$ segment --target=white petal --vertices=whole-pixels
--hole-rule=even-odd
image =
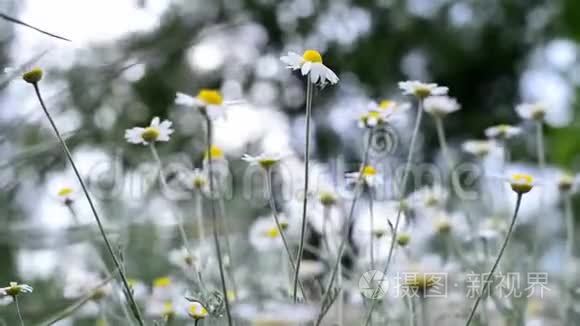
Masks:
[[[336,84],[339,80],[338,76],[329,68],[325,66],[323,66],[324,70],[323,75],[324,77],[322,78],[326,78],[331,84]]]
[[[311,82],[314,84],[318,83],[319,79],[321,78],[322,70],[322,65],[318,63],[315,63],[311,65],[311,69],[309,75]]]
[[[152,127],[159,128],[160,121],[159,117],[154,117],[151,122],[150,126]]]
[[[192,97],[186,94],[177,92],[176,96],[175,103],[179,105],[190,106],[194,106],[196,103],[195,98]]]
[[[308,74],[310,72],[312,65],[312,63],[310,62],[304,62],[304,63],[301,68],[301,72],[304,76]]]

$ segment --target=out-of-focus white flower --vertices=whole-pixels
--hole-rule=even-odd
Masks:
[[[331,84],[336,84],[339,80],[336,74],[330,69],[323,64],[323,60],[321,54],[315,50],[306,50],[302,56],[294,52],[290,52],[285,56],[280,57],[281,61],[285,63],[289,69],[296,70],[300,69],[303,76],[309,76],[311,82],[314,84],[326,85],[328,81]]]
[[[424,99],[423,107],[426,112],[436,117],[442,118],[449,114],[459,110],[461,108],[459,104],[456,99],[446,96],[430,96]]]
[[[201,169],[197,168],[192,171],[188,171],[181,175],[180,180],[187,189],[204,192],[207,191],[209,181],[207,173]]]
[[[219,119],[225,117],[227,107],[236,102],[230,101],[224,101],[224,100],[220,91],[212,89],[201,89],[196,97],[191,96],[183,93],[177,93],[175,103],[179,105],[191,107],[198,109],[203,114],[208,116],[212,120]]]
[[[399,88],[402,90],[404,95],[411,95],[415,96],[419,98],[425,98],[430,96],[447,95],[448,91],[448,87],[439,86],[435,83],[425,83],[418,81],[406,81],[398,83]]]
[[[493,139],[506,140],[514,137],[521,134],[522,131],[521,128],[505,124],[502,124],[490,127],[485,130],[485,134],[488,138]]]
[[[244,154],[241,159],[253,165],[260,165],[263,169],[268,170],[277,165],[283,158],[285,156],[277,153],[268,154],[266,153],[263,153],[257,156],[252,156],[248,154]]]
[[[187,311],[188,315],[192,318],[196,320],[203,319],[207,317],[208,313],[207,309],[200,303],[198,302],[193,302],[188,306]]]
[[[507,222],[503,219],[495,217],[490,217],[492,218],[487,218],[482,221],[477,229],[477,235],[482,238],[488,240],[497,239],[508,230],[508,226]]]
[[[157,301],[161,301],[164,302],[170,300],[176,296],[177,288],[174,284],[173,280],[167,276],[162,276],[164,277],[159,277],[153,280],[152,293],[152,298]]]
[[[199,257],[197,257],[185,247],[183,247],[178,249],[174,249],[169,252],[169,261],[174,265],[186,271],[190,270],[199,263]]]
[[[70,187],[60,187],[62,188],[58,189],[57,194],[59,200],[66,205],[70,205],[74,202],[75,194],[76,196],[74,189]]]
[[[168,120],[161,122],[158,117],[154,117],[151,122],[150,127],[136,127],[126,130],[125,135],[125,139],[130,143],[147,145],[154,142],[166,142],[170,140],[170,135],[175,131],[171,128],[172,122]]]
[[[463,143],[462,146],[463,151],[468,152],[466,153],[472,154],[480,158],[484,158],[485,157],[492,152],[499,149],[499,148],[496,142],[487,140],[468,140]]]
[[[444,208],[446,204],[449,197],[449,192],[443,187],[439,184],[433,184],[435,185],[427,186],[423,187],[417,190],[412,193],[407,197],[406,204],[412,208],[417,210],[438,209]]]
[[[282,248],[283,244],[280,232],[273,218],[274,217],[259,217],[254,223],[250,229],[249,234],[249,238],[250,242],[255,249],[259,251],[263,251],[278,250]],[[279,216],[281,227],[284,230],[288,228],[288,221],[284,216]]]
[[[301,267],[299,273],[299,277],[302,279],[311,279],[316,277],[320,275],[324,272],[325,268],[324,264],[322,262],[314,260],[303,260],[301,264]]]
[[[211,156],[212,161],[224,161],[225,158],[224,153],[222,149],[216,145],[212,145],[209,151],[207,150],[205,151],[204,156],[204,160],[206,163]]]
[[[286,326],[295,325],[301,325],[313,321],[317,314],[318,309],[314,306],[303,304],[292,304],[270,301],[259,304],[248,304],[250,303],[239,304],[234,307],[233,312],[236,317],[240,319],[248,322],[252,325],[282,325]]]
[[[548,109],[546,105],[538,102],[539,103],[526,103],[516,106],[516,111],[519,116],[523,119],[530,120],[543,121],[546,115]]]
[[[0,296],[8,296],[15,297],[21,294],[33,293],[33,289],[30,285],[24,284],[20,284],[16,282],[10,282],[8,287],[0,288]]]
[[[374,167],[370,165],[366,165],[358,172],[352,172],[346,174],[346,178],[348,183],[356,183],[362,180],[364,184],[370,187],[373,187],[377,185],[381,182],[381,176],[378,172]]]
[[[143,300],[147,297],[149,289],[145,283],[139,280],[135,279],[128,279],[128,282],[135,300]]]
[[[369,103],[366,111],[361,114],[358,119],[358,126],[361,128],[373,128],[380,125],[390,122],[397,118],[401,117],[401,114],[407,111],[410,107],[410,103],[400,103],[393,101],[388,100],[384,100],[379,103],[373,102]]]
[[[559,190],[565,193],[576,193],[580,184],[580,175],[574,175],[567,173],[561,173],[558,177],[557,183],[558,187]]]
[[[63,296],[68,299],[77,299],[83,297],[92,292],[94,293],[92,300],[97,301],[105,297],[111,293],[112,289],[110,282],[96,289],[99,285],[103,283],[104,278],[100,277],[99,274],[82,269],[72,269],[67,271],[64,280],[65,282]]]

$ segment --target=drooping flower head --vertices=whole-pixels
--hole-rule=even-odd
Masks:
[[[41,68],[37,67],[25,72],[22,76],[23,80],[27,82],[27,83],[34,84],[38,83],[43,77],[43,71]]]
[[[361,114],[358,119],[358,124],[360,128],[373,128],[380,125],[385,124],[400,116],[403,112],[407,111],[410,107],[410,103],[400,103],[395,101],[387,100],[383,100],[379,103],[373,102],[369,103],[366,111]]]
[[[33,292],[33,288],[29,285],[25,284],[19,284],[16,282],[10,282],[8,287],[0,288],[0,295],[4,296],[8,296],[15,297],[21,294],[31,293]]]
[[[505,140],[509,139],[521,134],[521,128],[505,124],[502,124],[494,126],[485,129],[485,134],[488,138],[492,139]]]
[[[430,96],[425,98],[423,107],[425,111],[435,117],[442,118],[449,114],[459,110],[461,108],[459,104],[456,99],[446,96]]]
[[[228,104],[224,100],[220,91],[213,89],[201,89],[195,97],[182,93],[177,92],[175,103],[181,105],[199,109],[201,113],[208,116],[211,120],[215,120],[225,116],[225,110]]]
[[[548,109],[546,105],[542,103],[538,102],[536,103],[527,103],[521,104],[516,107],[516,111],[522,119],[539,121],[543,121]]]
[[[175,131],[171,129],[172,121],[166,120],[160,123],[160,118],[156,117],[152,119],[150,126],[146,127],[136,127],[126,130],[125,134],[125,138],[129,143],[138,144],[148,145],[155,142],[165,142],[169,141],[171,134]]]
[[[332,84],[336,84],[339,80],[336,74],[330,69],[323,64],[322,54],[315,50],[306,50],[302,56],[294,52],[290,52],[285,56],[280,57],[281,61],[285,63],[289,69],[296,70],[300,69],[303,76],[309,76],[310,81],[314,84],[325,85],[328,83]]]
[[[268,170],[272,168],[280,162],[284,155],[278,154],[269,154],[263,153],[257,156],[252,156],[248,154],[244,154],[241,159],[251,164],[258,165],[262,167],[263,169]]]
[[[440,86],[435,83],[425,83],[418,81],[406,81],[398,83],[399,87],[403,92],[404,95],[412,95],[422,99],[431,96],[447,95],[448,91],[447,87]]]
[[[483,158],[498,148],[497,144],[493,141],[485,140],[468,140],[463,143],[462,146],[463,151],[474,155],[479,158]]]

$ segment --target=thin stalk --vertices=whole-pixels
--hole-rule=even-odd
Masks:
[[[420,306],[421,310],[421,317],[422,325],[420,326],[429,326],[429,313],[428,308],[427,299],[423,293],[418,299],[419,299]]]
[[[265,170],[266,174],[266,182],[269,199],[269,202],[275,222],[282,239],[286,253],[288,257],[288,260],[292,269],[292,273],[295,273],[296,269],[296,264],[292,254],[283,228],[280,223],[279,218],[276,207],[275,202],[272,184],[272,171],[269,169]],[[300,288],[303,297],[306,302],[306,293],[300,280],[298,280],[298,284]]]
[[[163,165],[159,155],[156,149],[155,144],[154,142],[151,142],[149,147],[150,147],[151,152],[154,159],[158,165],[159,173],[159,177],[162,188],[164,190],[168,189],[166,182],[165,177],[163,170]]]
[[[536,123],[536,132],[537,154],[538,164],[540,169],[540,173],[542,177],[545,172],[545,167],[546,163],[545,154],[544,140],[543,123],[540,119]],[[535,266],[540,258],[540,241],[534,241],[532,245],[532,262]],[[541,216],[544,212],[544,197],[542,193],[540,193],[538,214]],[[539,228],[536,226],[534,230],[534,239],[537,239],[540,232]]]
[[[34,83],[33,85],[39,101],[52,127],[79,182],[90,207],[108,251],[119,274],[124,288],[124,292],[131,307],[135,318],[141,326],[145,324],[140,312],[139,308],[132,294],[132,291],[124,271],[120,263],[104,230],[101,220],[94,204],[90,196],[86,186],[74,161],[71,153],[66,143],[62,137],[42,98],[38,84]]]
[[[234,270],[233,265],[234,267],[233,257],[231,248],[230,235],[231,234],[229,224],[226,220],[225,204],[222,198],[219,199],[220,212],[219,217],[220,215],[224,233],[224,237],[226,248],[226,254],[228,258],[228,262],[227,266],[225,266],[228,273],[232,282],[232,288],[234,293],[234,297],[238,295],[238,289],[237,284],[235,279]]]
[[[309,174],[310,143],[311,115],[313,84],[308,77],[307,79],[306,106],[306,122],[305,149],[304,190],[302,222],[298,252],[294,277],[293,296],[294,302],[297,302],[297,293],[299,274],[302,258],[305,238],[306,226],[307,225],[306,220],[308,200]]]
[[[538,121],[537,124],[536,133],[537,149],[538,163],[543,173],[543,171],[546,163],[545,154],[544,140],[543,133],[543,125],[542,121]]]
[[[374,270],[375,266],[375,256],[374,249],[375,245],[374,226],[373,202],[372,193],[371,193],[369,197],[369,202],[370,224],[370,230],[369,234],[370,238],[370,252],[371,270]]]
[[[200,244],[204,245],[205,241],[205,229],[203,219],[203,200],[201,190],[197,190],[194,194],[195,209],[196,215],[197,224],[199,239]]]
[[[209,192],[210,193],[208,198],[211,204],[212,229],[213,237],[217,255],[220,275],[220,279],[224,300],[228,325],[232,326],[232,320],[226,283],[221,246],[218,235],[218,223],[214,197],[213,172],[213,167],[211,151],[212,143],[212,123],[209,117],[206,114],[207,132],[207,152],[208,158]]]
[[[565,196],[564,203],[566,222],[567,235],[566,250],[568,259],[572,259],[574,256],[575,232],[574,213],[573,215],[572,200],[571,196],[568,192]]]
[[[405,194],[405,190],[413,159],[416,141],[422,118],[423,108],[423,99],[418,99],[418,109],[408,154],[399,195],[399,202],[402,202]],[[393,230],[393,237],[392,237],[386,263],[383,270],[383,275],[387,275],[390,264],[391,263],[394,250],[403,209],[403,205],[399,206]],[[374,300],[371,306],[367,313],[365,325],[367,325],[371,318],[372,313],[378,301],[379,300]],[[379,289],[377,288],[372,296],[374,297]]]
[[[337,288],[338,286],[340,292],[337,294],[338,298],[337,299],[338,303],[337,322],[338,326],[342,326],[343,325],[344,317],[344,295],[342,290],[343,282],[342,268],[342,264],[339,264],[337,274],[338,272],[337,281]]]
[[[412,326],[417,326],[417,314],[416,309],[412,295],[407,295],[408,299],[409,309],[409,325]]]
[[[24,324],[21,312],[19,305],[19,304],[17,296],[13,296],[13,301],[14,299],[15,306],[17,313],[21,326],[24,326]]]
[[[503,243],[496,259],[492,267],[485,280],[483,288],[476,300],[471,311],[467,321],[465,325],[469,326],[476,313],[479,304],[487,290],[491,279],[497,268],[506,248],[511,236],[516,221],[522,198],[522,194],[518,194],[516,205],[513,217],[509,228]]]
[[[347,219],[345,220],[342,232],[341,241],[338,249],[337,256],[334,267],[333,267],[330,279],[326,287],[321,307],[316,324],[317,326],[321,323],[326,311],[329,311],[324,306],[329,298],[332,287],[336,278],[348,238],[348,228],[352,221],[357,201],[362,192],[363,186],[363,175],[360,173],[355,185],[354,196]],[[374,130],[371,129],[363,155],[363,159],[360,171],[366,166],[369,158],[369,152]]]
[[[448,165],[449,171],[451,171],[453,167],[453,161],[450,155],[450,153],[447,144],[442,118],[436,116],[434,119],[438,137],[442,153],[447,165]]]
[[[328,223],[331,217],[331,211],[329,206],[325,205],[323,207],[323,216],[322,233],[321,237],[322,237],[325,248],[324,249],[328,252],[329,256],[331,253],[331,249],[330,244],[328,238]]]

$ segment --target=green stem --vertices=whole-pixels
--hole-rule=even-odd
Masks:
[[[236,297],[238,293],[238,289],[234,273],[234,259],[232,253],[231,247],[230,236],[231,232],[230,231],[229,224],[226,220],[225,204],[222,197],[219,199],[220,211],[220,215],[222,224],[224,232],[224,235],[226,254],[229,260],[227,266],[225,266],[228,273],[230,277],[232,284],[232,289]]]
[[[212,232],[217,255],[220,276],[220,280],[223,294],[227,318],[229,326],[232,326],[232,320],[226,283],[221,246],[218,235],[218,226],[217,215],[214,196],[213,173],[213,159],[211,154],[212,140],[212,123],[209,117],[206,114],[207,132],[208,177],[209,181],[209,196],[208,198],[211,204],[211,215],[213,228]]]
[[[369,197],[369,202],[370,224],[370,252],[371,270],[374,270],[375,266],[375,254],[374,249],[375,245],[374,226],[373,202],[372,193],[371,193]]]
[[[399,195],[399,201],[401,204],[398,210],[393,231],[393,237],[392,237],[386,263],[383,271],[383,275],[387,275],[391,263],[399,228],[403,208],[402,201],[405,194],[405,190],[413,159],[416,142],[422,118],[423,106],[423,99],[418,99],[418,109],[408,154]],[[374,300],[367,313],[365,325],[367,325],[371,318],[372,313],[376,305],[378,300]],[[378,291],[380,287],[375,290],[374,297]]]
[[[305,238],[306,226],[307,225],[306,221],[308,198],[309,176],[310,141],[311,115],[313,85],[307,77],[306,108],[306,118],[305,153],[304,187],[303,200],[303,206],[302,221],[299,246],[294,277],[293,296],[294,302],[297,302],[297,293],[299,273],[302,259]]]
[[[74,161],[68,147],[50,114],[42,98],[38,84],[34,83],[33,85],[39,101],[52,127],[79,182],[90,207],[108,251],[112,259],[116,269],[119,273],[124,289],[125,295],[132,309],[135,318],[141,326],[145,324],[137,304],[133,297],[130,285],[120,263],[104,230],[102,223],[95,206],[90,196],[86,186]]]
[[[348,230],[349,226],[352,222],[357,201],[362,192],[364,182],[363,181],[362,169],[366,166],[369,158],[369,151],[373,136],[373,130],[371,129],[365,149],[363,154],[363,158],[358,179],[356,181],[354,192],[354,196],[347,219],[345,220],[341,236],[341,240],[336,259],[330,278],[326,287],[320,311],[317,319],[316,326],[320,325],[325,314],[329,310],[324,306],[329,301],[331,290],[337,275],[337,273],[342,262],[342,258],[348,238]]]
[[[453,167],[453,161],[450,155],[450,153],[447,145],[445,133],[443,125],[443,121],[441,117],[434,117],[438,137],[442,153],[445,161],[448,166],[449,170],[451,171]]]
[[[537,150],[538,162],[541,170],[544,172],[545,164],[546,164],[545,155],[544,139],[543,134],[543,125],[542,121],[538,121],[537,124],[536,132]]]
[[[285,235],[284,230],[281,225],[279,219],[275,204],[273,189],[272,184],[272,174],[270,169],[265,170],[267,175],[266,178],[267,189],[269,196],[269,201],[273,216],[279,232],[281,236],[286,253],[288,256],[288,260],[291,266],[293,274],[296,270],[296,265]],[[306,293],[300,280],[298,282],[304,300],[306,300]]]
[[[17,313],[21,326],[24,326],[24,324],[21,312],[19,305],[19,304],[17,296],[13,296],[13,298],[15,305]]]
[[[203,219],[203,206],[202,195],[201,190],[196,190],[194,193],[195,208],[196,214],[198,232],[199,240],[200,244],[205,244],[205,229]]]
[[[416,326],[417,324],[417,314],[415,304],[413,299],[413,295],[409,294],[408,296],[407,294],[408,299],[409,309],[409,325],[412,326]]]
[[[512,234],[515,224],[520,206],[522,198],[522,194],[520,192],[517,196],[517,200],[515,209],[510,226],[507,233],[503,243],[497,257],[493,265],[484,282],[483,288],[476,300],[471,311],[465,326],[469,326],[474,317],[480,302],[487,291],[490,281],[494,274],[498,266],[506,248]]]
[[[572,199],[570,194],[566,192],[564,201],[566,222],[567,236],[566,250],[568,259],[573,259],[574,255],[575,233],[575,227],[573,210],[572,205]]]

